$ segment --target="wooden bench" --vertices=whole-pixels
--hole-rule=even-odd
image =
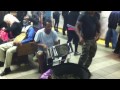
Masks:
[[[22,63],[27,63],[28,61],[28,55],[31,54],[35,54],[35,52],[37,52],[38,47],[37,46],[34,42],[30,42],[30,43],[22,45],[23,46],[18,46],[17,50],[15,54],[13,56],[12,64],[18,64],[18,65]]]

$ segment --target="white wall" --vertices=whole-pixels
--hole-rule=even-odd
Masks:
[[[101,27],[101,38],[100,36],[101,39],[105,39],[106,33],[108,29],[108,18],[111,12],[112,11],[102,11],[101,14],[101,21],[100,19]]]

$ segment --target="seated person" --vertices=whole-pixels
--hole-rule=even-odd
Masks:
[[[51,20],[47,20],[45,23],[45,28],[38,30],[35,36],[34,40],[37,44],[39,48],[39,51],[45,51],[46,49],[51,47],[57,44],[58,44],[58,36],[56,31],[50,29],[52,29],[52,24]],[[46,62],[44,56],[46,55],[42,53],[38,58],[39,65],[41,70],[41,73],[44,73],[47,69],[47,67]]]
[[[10,39],[14,38],[21,33],[21,25],[19,20],[14,16],[10,14],[6,14],[4,17],[4,21],[7,25],[6,32],[8,32],[9,36]],[[11,34],[12,32],[12,36]]]
[[[0,67],[3,66],[4,66],[4,70],[0,75],[2,76],[10,73],[11,72],[10,68],[12,60],[12,57],[13,55],[16,51],[18,45],[20,45],[24,44],[29,43],[29,42],[34,40],[35,32],[33,28],[29,23],[27,20],[25,23],[24,21],[24,27],[22,28],[22,32],[20,33],[23,33],[23,30],[26,34],[26,37],[20,42],[15,42],[15,40],[13,41],[7,42],[9,43],[1,44],[0,47]]]

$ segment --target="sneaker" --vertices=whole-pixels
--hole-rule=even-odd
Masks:
[[[9,74],[11,72],[10,68],[5,68],[4,70],[0,75],[1,76],[3,76]]]
[[[76,53],[75,51],[74,56],[81,55],[81,53],[77,52]]]

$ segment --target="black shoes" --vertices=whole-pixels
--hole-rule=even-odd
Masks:
[[[3,76],[9,74],[11,72],[10,68],[5,68],[4,70],[0,75],[1,76]]]
[[[74,56],[81,55],[81,53],[77,52],[76,53],[75,51]]]
[[[118,54],[119,54],[119,51],[115,51],[117,50],[113,51],[113,53]]]
[[[63,34],[64,35],[66,35],[64,31]]]
[[[109,48],[109,45],[105,45],[106,48]]]
[[[4,62],[1,62],[0,60],[0,67],[3,67],[4,66]]]

